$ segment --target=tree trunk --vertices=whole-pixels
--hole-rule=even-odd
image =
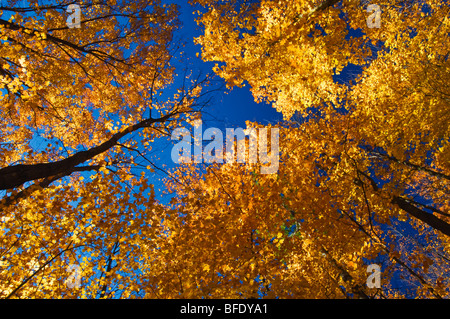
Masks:
[[[391,202],[395,204],[412,216],[420,220],[435,229],[439,231],[448,236],[450,236],[450,224],[431,214],[418,208],[410,203],[406,199],[396,196],[395,196]]]

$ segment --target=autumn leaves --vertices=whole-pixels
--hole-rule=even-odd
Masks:
[[[440,265],[447,263],[439,257],[434,259],[436,273],[429,273],[428,264],[414,269],[399,257],[409,258],[420,253],[422,261],[429,259],[428,253],[386,244],[396,238],[386,227],[397,220],[408,223],[421,231],[415,235],[404,228],[396,228],[395,232],[407,237],[429,237],[433,233],[439,239],[427,241],[427,245],[448,251],[447,240],[448,231],[449,183],[442,174],[448,175],[450,158],[444,151],[448,146],[450,134],[447,123],[449,114],[448,87],[441,81],[449,78],[444,69],[448,67],[448,48],[444,49],[437,37],[448,37],[448,8],[440,1],[427,1],[427,5],[380,1],[372,15],[367,18],[358,1],[341,3],[325,1],[314,10],[304,1],[263,2],[259,5],[231,1],[225,4],[214,1],[201,1],[209,9],[198,19],[207,31],[196,40],[202,45],[203,60],[225,63],[214,71],[232,85],[248,82],[257,101],[269,101],[289,119],[297,113],[301,121],[291,121],[291,126],[280,129],[280,167],[277,177],[259,176],[256,181],[236,179],[237,186],[222,189],[229,201],[237,200],[239,189],[247,194],[254,202],[239,206],[241,220],[267,210],[271,212],[270,220],[280,227],[286,219],[299,221],[301,235],[309,241],[302,251],[287,234],[283,244],[293,244],[285,249],[292,254],[287,260],[301,259],[304,268],[316,251],[326,246],[332,258],[328,266],[317,256],[311,269],[318,276],[321,268],[329,276],[346,271],[352,278],[342,296],[349,297],[348,292],[362,283],[363,260],[384,255],[390,276],[400,272],[404,278],[434,287],[429,295],[421,289],[417,290],[420,296],[441,297],[449,293],[441,291],[435,279],[447,272]],[[264,236],[264,229],[256,221],[246,227],[250,243],[257,239],[259,244],[252,246],[259,254],[263,248],[261,242],[270,241],[277,232]],[[245,168],[234,168],[232,173],[229,168],[211,168],[212,179],[217,178],[221,184],[232,176],[245,176]],[[333,70],[343,70],[351,64],[361,66],[362,72],[356,76],[343,73],[344,81],[336,82]],[[389,289],[389,282],[383,282],[384,289],[376,292],[378,296],[398,297],[403,295]],[[206,187],[211,187],[211,196],[216,196],[215,208],[220,198],[209,181],[208,186],[201,183],[195,189],[206,191]],[[325,295],[338,288],[324,279]],[[383,10],[383,25],[379,27],[379,9]],[[284,209],[291,213],[291,218],[279,213]],[[201,210],[209,213],[209,206],[203,203]],[[243,25],[238,28],[233,23],[237,18]],[[260,196],[268,202],[255,204]],[[344,257],[346,253],[352,255],[351,260]],[[313,12],[309,16],[298,12]],[[426,72],[425,64],[433,68]],[[258,236],[251,235],[256,228]],[[352,30],[360,29],[360,35]],[[189,186],[195,185],[189,178]],[[187,205],[183,199],[179,205]]]
[[[21,18],[17,8],[9,8],[17,21],[1,23],[1,79],[0,182],[3,197],[0,208],[0,296],[11,298],[232,298],[446,298],[449,294],[450,175],[448,46],[442,40],[449,31],[448,8],[439,0],[426,0],[427,6],[403,1],[379,1],[383,19],[380,27],[369,27],[368,14],[358,1],[288,1],[228,1],[202,0],[199,21],[205,31],[196,41],[202,45],[202,59],[222,64],[213,70],[231,85],[248,82],[256,100],[271,102],[285,117],[285,122],[270,126],[249,122],[247,128],[207,129],[186,124],[201,123],[202,97],[209,80],[187,78],[169,99],[164,92],[175,77],[173,34],[178,26],[176,7],[148,1],[87,3],[82,20],[89,28],[69,30],[60,16],[70,3],[34,8],[36,16]],[[170,141],[174,163],[186,155],[191,160],[169,172],[165,187],[171,198],[159,201],[152,171],[168,173],[157,160],[157,139],[183,139]],[[359,74],[348,74],[351,68],[360,70]],[[203,150],[202,139],[211,139]]]

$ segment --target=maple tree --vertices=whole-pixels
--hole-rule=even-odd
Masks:
[[[251,219],[260,206],[268,215],[245,227],[249,235],[243,237],[252,242],[252,232],[279,228],[288,221],[299,223],[300,234],[305,238],[303,230],[317,243],[313,249],[316,256],[332,258],[332,269],[340,274],[344,282],[329,283],[322,274],[320,263],[304,272],[310,292],[288,291],[285,296],[320,297],[337,296],[343,288],[342,297],[369,295],[364,289],[363,260],[373,260],[374,256],[385,256],[386,274],[410,278],[414,292],[390,289],[386,283],[379,296],[390,297],[412,296],[442,298],[448,295],[447,271],[448,267],[449,205],[449,135],[448,46],[440,40],[448,37],[449,9],[443,1],[399,1],[377,2],[382,9],[382,28],[369,29],[366,24],[367,14],[359,1],[263,1],[255,3],[244,1],[206,1],[196,1],[207,7],[198,19],[206,32],[196,40],[202,45],[202,59],[219,62],[214,69],[231,86],[249,84],[256,100],[270,102],[290,120],[295,114],[301,124],[287,130],[281,152],[284,156],[276,184],[271,177],[258,176],[258,184],[269,184],[261,194],[254,194],[250,177],[246,183],[242,181],[243,172],[226,174],[224,169],[218,169],[214,176],[227,186],[219,196],[220,183],[210,187],[211,174],[205,175],[206,182],[181,193],[198,205],[185,214],[199,216],[198,224],[206,228],[203,215],[214,221],[223,216],[215,211],[233,212],[224,194],[233,193],[232,199],[250,196],[245,205],[237,204],[238,220]],[[360,67],[362,73],[347,83],[340,83],[335,76],[351,65]],[[299,249],[306,241],[310,248],[310,238],[288,249],[303,270],[307,269],[307,262],[301,259],[306,252]],[[254,279],[270,280],[260,272],[254,272],[248,277],[236,267],[228,277],[249,278],[249,286]],[[289,285],[285,283],[277,287],[273,284],[266,290],[269,296],[280,296]],[[216,194],[215,199],[199,201],[188,192]],[[329,236],[316,231],[331,225],[339,227],[339,231]],[[285,267],[295,276],[300,274],[286,263],[274,266],[279,270]],[[251,257],[234,257],[244,265],[253,265]],[[273,230],[261,239],[266,243],[276,236],[277,230]],[[279,260],[266,252],[260,259],[274,262]],[[339,246],[349,241],[346,236],[359,238],[339,251]],[[361,29],[362,35],[348,37],[350,29]],[[283,209],[291,212],[293,216],[278,214]],[[212,227],[204,233],[214,234],[218,232]],[[195,176],[187,185],[197,185]],[[314,288],[314,281],[318,281],[322,289]],[[234,226],[232,233],[245,228]],[[258,242],[258,251],[267,247]],[[185,210],[187,206],[183,201],[179,208]],[[285,281],[291,278],[278,273]],[[245,297],[256,296],[254,290]],[[313,199],[310,205],[303,197]],[[332,270],[325,270],[333,279]],[[218,268],[217,261],[210,261]]]
[[[63,12],[72,1],[44,6],[33,0],[24,7],[0,7],[12,17],[0,20],[2,104],[0,185],[5,195],[0,203],[2,225],[0,241],[0,297],[7,298],[402,298],[407,297],[448,298],[450,287],[448,276],[450,222],[449,71],[448,48],[443,40],[449,35],[449,9],[443,1],[377,1],[382,11],[380,28],[368,28],[364,2],[353,0],[239,1],[193,0],[202,7],[198,21],[205,31],[196,41],[202,46],[202,60],[218,62],[213,70],[231,86],[249,85],[256,101],[269,102],[286,117],[284,122],[270,127],[280,128],[280,164],[277,174],[260,174],[260,163],[238,163],[179,166],[167,181],[167,188],[174,196],[169,205],[159,203],[147,175],[137,173],[136,166],[146,171],[157,169],[150,156],[151,144],[177,126],[196,118],[204,81],[195,81],[188,87],[183,85],[171,99],[160,101],[159,94],[173,82],[176,70],[171,64],[174,48],[173,34],[178,25],[176,7],[156,2],[93,1],[81,4],[81,29],[67,27]],[[380,289],[367,288],[367,264],[381,264],[383,272]],[[336,76],[354,69],[361,70],[349,81]],[[247,122],[248,127],[264,127],[260,124]]]
[[[301,298],[398,298],[415,296],[433,298],[445,298],[448,294],[448,246],[444,237],[432,227],[406,216],[390,197],[372,188],[361,167],[365,162],[365,157],[357,143],[342,143],[348,123],[346,116],[340,115],[327,122],[323,119],[282,128],[280,169],[278,174],[268,175],[260,174],[257,165],[232,163],[223,165],[210,165],[203,169],[188,165],[177,172],[178,182],[170,182],[170,188],[177,194],[172,203],[175,214],[164,220],[171,239],[162,243],[161,265],[169,265],[167,269],[155,276],[153,285],[171,297],[198,298],[204,296],[219,298],[256,298],[260,297]],[[383,266],[382,289],[369,289],[365,283],[368,277],[367,266],[373,260]],[[391,279],[402,276],[414,289],[408,292],[406,287],[398,288],[391,283]],[[207,254],[197,247],[207,247]],[[409,223],[414,230],[405,231]]]
[[[2,225],[0,258],[1,298],[110,297],[125,284],[137,284],[129,278],[122,282],[118,278],[127,277],[117,269],[113,277],[110,272],[116,265],[115,258],[132,258],[132,251],[139,256],[132,239],[138,231],[142,241],[148,232],[157,232],[158,226],[150,227],[152,217],[142,208],[150,209],[157,206],[148,177],[139,172],[159,169],[150,153],[155,140],[170,134],[171,129],[184,120],[195,118],[199,108],[203,106],[200,96],[207,79],[187,78],[171,98],[161,100],[160,95],[174,82],[175,74],[172,60],[180,44],[173,40],[173,33],[179,26],[177,7],[156,1],[88,1],[80,4],[81,15],[80,28],[68,28],[65,9],[76,1],[60,1],[55,4],[44,5],[36,0],[1,7],[0,29],[1,47],[0,79],[2,116],[0,144],[1,152],[0,187],[4,195],[0,203]],[[123,271],[139,268],[130,264],[121,265]],[[83,289],[79,284],[83,277]]]

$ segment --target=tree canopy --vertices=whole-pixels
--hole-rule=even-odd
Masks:
[[[180,26],[177,6],[158,1],[90,1],[81,3],[81,28],[69,28],[63,13],[73,1],[47,5],[31,0],[25,6],[9,5],[0,7],[0,86],[1,90],[0,185],[3,197],[0,203],[0,297],[10,298],[449,298],[450,224],[450,71],[448,39],[450,29],[449,8],[445,1],[377,1],[380,26],[373,27],[367,1],[345,0],[290,1],[192,0],[203,33],[194,41],[201,46],[201,60],[216,63],[212,70],[230,87],[249,86],[256,102],[269,103],[285,116],[283,122],[267,125],[247,121],[247,128],[280,129],[279,168],[275,174],[261,174],[261,163],[184,164],[167,173],[166,187],[172,198],[167,204],[158,200],[150,173],[162,169],[153,154],[157,140],[201,117],[210,78],[186,77],[178,87],[174,81],[179,71],[172,59],[183,48],[174,36]],[[381,287],[367,287],[368,264],[381,265]],[[247,154],[251,139],[246,137]]]

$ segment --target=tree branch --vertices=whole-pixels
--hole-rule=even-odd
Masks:
[[[415,218],[420,220],[426,224],[448,236],[450,236],[450,224],[429,213],[413,205],[403,198],[395,195],[392,199],[391,203],[396,205],[409,214]],[[380,192],[380,190],[376,183],[370,176],[359,170],[357,171],[370,181],[370,182],[374,191],[378,193]]]
[[[74,247],[70,248],[71,244],[72,246],[72,241],[71,241],[66,248],[62,250],[57,254],[41,266],[30,276],[24,279],[21,284],[14,289],[6,298],[7,299],[11,298],[15,293],[19,290],[30,280],[44,268],[54,260],[65,252],[71,249],[76,248]]]
[[[36,180],[42,178],[48,178],[57,175],[63,174],[63,176],[68,175],[72,172],[84,168],[76,167],[76,166],[91,159],[115,146],[121,138],[129,134],[142,128],[150,127],[153,123],[163,122],[180,112],[177,111],[166,114],[165,116],[155,119],[150,118],[128,127],[122,131],[115,134],[107,141],[86,151],[80,151],[65,159],[58,161],[49,163],[27,164],[21,164],[10,166],[0,169],[0,190],[14,189],[29,181]]]
[[[431,175],[449,180],[450,180],[450,176],[440,172],[437,172],[429,168],[414,164],[407,161],[402,161],[393,156],[392,156],[375,151],[370,152],[373,153],[380,157],[385,158],[391,161],[393,161],[397,163],[402,164],[415,169],[416,170],[423,171],[428,173]]]

